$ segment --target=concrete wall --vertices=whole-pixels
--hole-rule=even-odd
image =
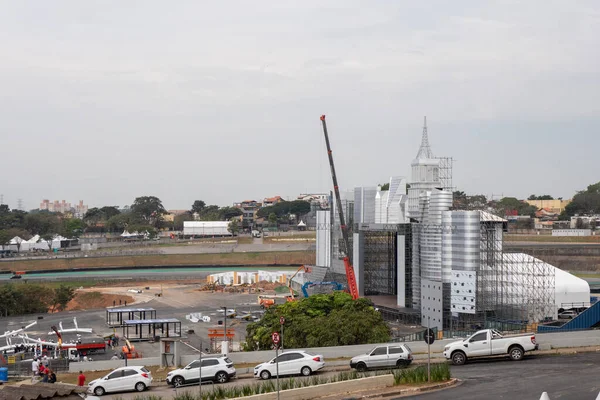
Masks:
[[[69,372],[75,373],[81,371],[88,371],[109,370],[125,366],[125,360],[103,360],[101,361],[79,362],[71,362],[69,365]],[[160,365],[160,357],[150,357],[146,358],[134,359],[127,360],[127,365],[136,366],[149,366]]]
[[[537,341],[543,349],[591,346],[596,345],[600,346],[600,330],[588,330],[587,331],[536,334]],[[368,352],[374,347],[381,344],[367,344],[363,345],[313,348],[301,349],[311,353],[323,355],[327,364],[327,358],[351,357]],[[261,363],[274,358],[275,352],[271,350],[265,351],[241,352],[230,353],[229,357],[235,364],[248,363]],[[69,372],[100,370],[111,369],[124,366],[124,360],[105,361],[75,362],[69,365]],[[426,357],[427,345],[424,341],[408,342],[417,358]],[[150,357],[141,359],[128,360],[128,365],[142,365],[147,366],[160,365],[160,357]],[[432,356],[440,357],[445,345],[460,338],[435,341],[431,346]],[[181,355],[181,364],[186,365],[193,360],[197,359],[197,355]]]

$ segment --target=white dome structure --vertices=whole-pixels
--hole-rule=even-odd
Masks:
[[[589,304],[590,300],[590,288],[588,282],[558,268],[554,267],[555,271],[555,303],[558,309],[562,308],[566,309],[576,307],[579,302],[580,306]]]

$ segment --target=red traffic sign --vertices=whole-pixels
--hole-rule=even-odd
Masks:
[[[272,335],[272,340],[275,345],[279,344],[280,340],[280,336],[278,332],[273,332]]]
[[[282,316],[281,315],[279,322],[280,320],[280,324],[283,325],[285,322],[285,318]]]

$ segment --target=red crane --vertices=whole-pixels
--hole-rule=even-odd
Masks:
[[[343,247],[342,251],[344,255],[343,261],[344,263],[349,290],[352,297],[355,300],[359,298],[359,294],[351,258],[349,240],[348,230],[345,222],[337,179],[334,163],[324,114],[320,118],[322,122],[323,129],[327,150],[331,172],[333,183],[336,200],[336,207],[338,211],[343,240]]]

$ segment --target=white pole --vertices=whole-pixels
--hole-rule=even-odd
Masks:
[[[279,377],[278,358],[278,344],[275,344],[276,348],[276,369],[277,377],[276,381],[277,387],[277,400],[280,400],[280,392],[279,381]]]

